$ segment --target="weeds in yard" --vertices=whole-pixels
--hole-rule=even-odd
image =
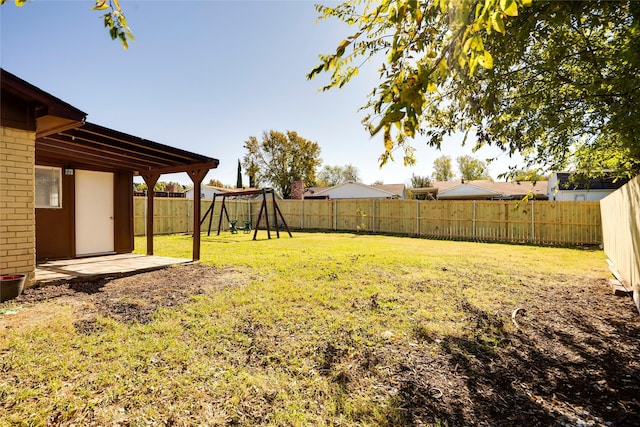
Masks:
[[[426,425],[454,425],[467,419],[454,408],[453,398],[467,396],[449,386],[454,379],[439,373],[450,364],[464,377],[497,357],[497,349],[508,347],[514,329],[509,316],[515,307],[535,300],[551,276],[603,277],[604,259],[602,252],[438,241],[362,235],[296,233],[293,239],[252,240],[244,235],[202,236],[202,265],[240,270],[246,279],[241,286],[223,286],[196,293],[182,305],[155,310],[146,321],[125,322],[107,312],[87,318],[87,313],[74,304],[50,302],[41,304],[55,304],[56,316],[47,322],[5,329],[0,338],[0,410],[5,414],[0,425],[92,424],[269,425],[406,425],[420,422]],[[188,236],[156,236],[155,246],[157,255],[188,257],[192,242]],[[146,301],[125,297],[117,307],[124,311],[146,306]],[[217,280],[232,280],[221,273]],[[448,412],[451,424],[441,417]]]

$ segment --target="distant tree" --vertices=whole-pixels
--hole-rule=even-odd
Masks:
[[[431,181],[429,177],[425,176],[420,176],[412,174],[410,185],[411,188],[407,190],[410,199],[422,200],[426,200],[430,198],[430,194],[416,194],[410,190],[412,189],[425,188],[431,186]]]
[[[420,176],[413,174],[412,175],[410,184],[411,188],[421,188],[430,187],[431,185],[431,181],[429,177],[425,176]]]
[[[316,182],[316,169],[321,163],[319,145],[315,142],[310,141],[303,138],[293,131],[287,131],[286,134],[276,131],[263,132],[262,142],[252,135],[244,144],[246,152],[242,163],[249,176],[254,176],[255,184],[268,183],[285,198],[291,198],[291,181],[303,181],[305,186],[313,186]]]
[[[252,188],[256,188],[257,182],[256,184],[255,173],[255,168],[253,162],[252,163],[251,161],[250,166],[247,171],[249,174],[249,187]]]
[[[243,188],[242,176],[242,172],[241,163],[239,159],[238,158],[237,171],[237,177],[236,188]]]
[[[225,186],[220,180],[214,179],[210,179],[207,185],[220,188],[224,188]]]
[[[350,164],[343,166],[334,166],[326,165],[318,172],[317,179],[318,185],[325,186],[334,186],[348,181],[352,181],[356,182],[360,181],[358,168]]]
[[[118,39],[121,43],[124,49],[128,49],[128,40],[134,40],[133,34],[128,26],[127,21],[118,0],[95,0],[95,6],[90,9],[100,11],[107,10],[103,16],[103,21],[104,27],[108,28],[109,33],[112,40]],[[27,3],[27,0],[14,0],[15,5],[20,7]],[[0,0],[0,5],[4,5],[7,0]]]
[[[433,172],[432,176],[435,181],[448,181],[452,179],[454,175],[452,168],[451,159],[449,156],[444,155],[435,159],[433,163],[434,172]]]
[[[482,180],[491,179],[488,172],[488,168],[487,163],[483,161],[468,155],[464,155],[457,158],[458,166],[461,178],[467,181],[476,180]]]
[[[513,175],[513,181],[540,181],[547,180],[547,177],[543,174],[540,173],[538,169],[530,169],[526,170],[520,170],[516,171]]]
[[[373,182],[372,185],[384,185],[384,184],[383,180],[377,180]]]
[[[167,191],[167,183],[163,181],[158,181],[153,187],[153,191]],[[133,185],[137,192],[138,191],[147,191],[147,186],[148,185],[143,182],[138,182],[134,184]],[[178,182],[171,182],[168,184],[173,184],[178,185],[179,190],[176,191],[178,191],[182,190],[182,185],[177,183]]]

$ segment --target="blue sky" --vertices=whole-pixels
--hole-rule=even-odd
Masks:
[[[308,81],[305,76],[318,62],[318,54],[331,52],[352,29],[334,21],[318,21],[313,1],[136,1],[120,0],[136,40],[127,51],[109,37],[102,25],[101,13],[90,10],[93,0],[35,0],[18,9],[10,1],[0,8],[0,64],[4,69],[88,113],[88,121],[138,136],[219,159],[221,165],[206,176],[205,183],[212,177],[230,185],[236,182],[237,160],[244,155],[243,143],[251,136],[260,137],[267,130],[292,131],[320,145],[323,165],[356,165],[365,184],[380,180],[388,184],[409,182],[411,175],[431,175],[433,159],[444,154],[454,158],[468,153],[482,159],[499,156],[489,167],[492,177],[504,172],[513,161],[496,149],[485,149],[473,154],[470,143],[461,148],[461,138],[450,138],[439,152],[416,139],[418,164],[411,168],[403,166],[400,153],[395,162],[379,169],[378,158],[384,148],[379,137],[371,138],[360,122],[365,113],[359,110],[377,81],[377,63],[366,63],[359,76],[343,89],[318,92],[327,77]],[[162,176],[161,180],[191,183],[186,174]]]

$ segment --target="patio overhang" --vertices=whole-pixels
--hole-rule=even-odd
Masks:
[[[36,143],[36,152],[55,158],[63,158],[79,167],[86,166],[108,170],[114,170],[129,171],[142,176],[152,174],[163,174],[215,168],[220,164],[218,160],[124,133],[95,124],[87,122],[79,126],[37,138]]]
[[[199,227],[201,192],[201,183],[208,171],[218,167],[219,160],[176,148],[107,128],[96,124],[85,122],[76,127],[38,136],[35,143],[36,157],[63,160],[71,168],[127,172],[141,176],[149,188],[147,195],[147,216],[146,220],[147,254],[153,256],[153,206],[154,197],[153,188],[162,174],[186,172],[194,183],[194,211],[193,260],[198,260],[200,256],[200,238]]]

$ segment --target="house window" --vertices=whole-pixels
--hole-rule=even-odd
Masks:
[[[61,168],[53,167],[35,166],[35,202],[36,208],[61,208],[61,198],[62,200],[61,178],[62,172]]]

